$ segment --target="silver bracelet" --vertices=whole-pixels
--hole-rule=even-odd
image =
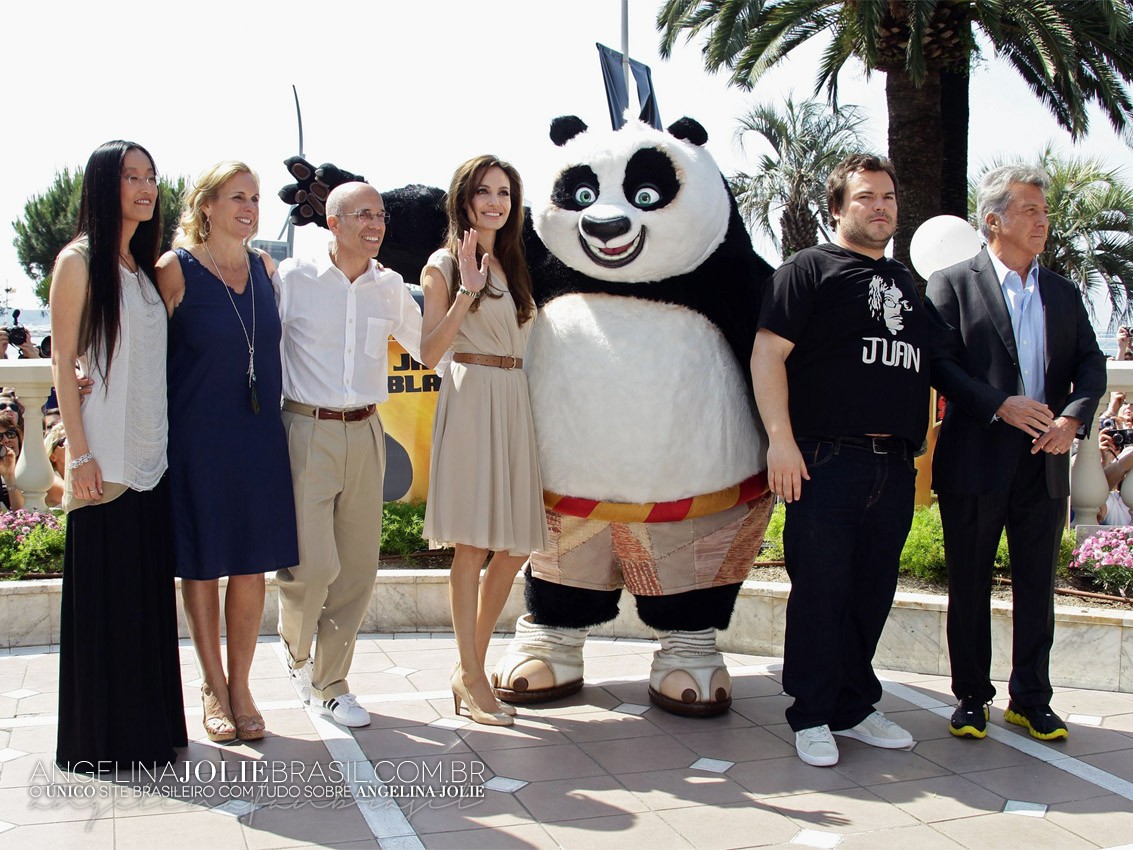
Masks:
[[[68,463],[68,470],[75,470],[88,462],[94,460],[94,456],[92,452],[88,452],[79,457],[71,460]]]
[[[466,296],[474,300],[478,298],[480,294],[469,289],[462,284],[458,287],[458,293]]]

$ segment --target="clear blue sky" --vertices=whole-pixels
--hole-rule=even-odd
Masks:
[[[620,0],[510,0],[338,3],[193,0],[191,4],[120,0],[5,3],[0,15],[6,45],[0,54],[5,122],[3,150],[10,169],[0,188],[0,284],[12,290],[12,306],[35,307],[31,284],[17,262],[11,227],[29,197],[47,188],[57,168],[81,166],[93,148],[109,138],[132,138],[151,149],[163,174],[192,176],[219,159],[242,158],[261,174],[263,193],[260,236],[274,238],[285,220],[286,208],[274,195],[289,179],[281,161],[298,151],[291,83],[297,84],[303,110],[306,154],[315,163],[330,161],[363,174],[380,189],[416,182],[445,186],[456,163],[488,150],[513,161],[525,178],[530,199],[545,197],[556,150],[546,136],[551,117],[577,113],[592,127],[607,127],[608,117],[595,42],[620,46]],[[653,22],[660,0],[630,0],[630,53],[651,66],[664,122],[690,114],[709,130],[709,148],[726,174],[748,164],[732,140],[736,120],[754,101],[808,96],[813,88],[817,45],[776,70],[752,94],[736,91],[703,71],[698,45],[679,45],[673,60],[661,61]],[[1050,139],[1065,153],[1075,152],[1066,136],[1005,64],[989,55],[973,79],[971,168],[999,154],[1034,154]],[[870,117],[869,133],[877,150],[885,149],[884,74],[867,80],[856,66],[841,77],[840,101],[861,105]],[[1090,138],[1076,152],[1101,156],[1133,177],[1133,154],[1097,115]],[[297,253],[314,253],[325,243],[325,234],[309,226],[299,230]]]

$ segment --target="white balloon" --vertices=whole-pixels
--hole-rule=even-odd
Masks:
[[[952,215],[940,215],[927,220],[915,231],[910,244],[910,258],[917,272],[926,280],[935,272],[973,257],[982,249],[982,243],[976,230],[965,220]]]

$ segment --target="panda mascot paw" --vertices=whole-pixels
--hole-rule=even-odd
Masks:
[[[290,220],[293,225],[300,226],[312,223],[327,229],[325,201],[332,189],[347,182],[366,182],[364,177],[342,169],[328,162],[316,167],[299,155],[285,159],[284,164],[297,182],[285,186],[277,193],[281,200],[291,205]]]
[[[589,629],[547,626],[534,623],[531,614],[520,616],[516,624],[516,634],[490,677],[490,681],[497,698],[506,702],[524,704],[555,700],[574,694],[583,688],[583,648]]]

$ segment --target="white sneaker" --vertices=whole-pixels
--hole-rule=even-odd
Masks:
[[[796,751],[799,757],[804,763],[814,766],[826,767],[836,765],[839,759],[839,752],[836,744],[827,725],[798,730],[795,734]]]
[[[349,727],[361,727],[368,726],[371,721],[368,711],[359,705],[355,695],[350,692],[337,697],[333,697],[322,702],[318,707],[323,714],[328,716],[341,725]]]
[[[835,730],[833,734],[855,739],[876,747],[891,749],[902,749],[912,747],[915,743],[911,734],[906,730],[887,718],[880,711],[874,711],[860,723],[848,729],[840,730]]]
[[[310,665],[309,663],[299,668],[289,668],[289,675],[291,684],[303,704],[309,704],[311,701],[311,678]]]

